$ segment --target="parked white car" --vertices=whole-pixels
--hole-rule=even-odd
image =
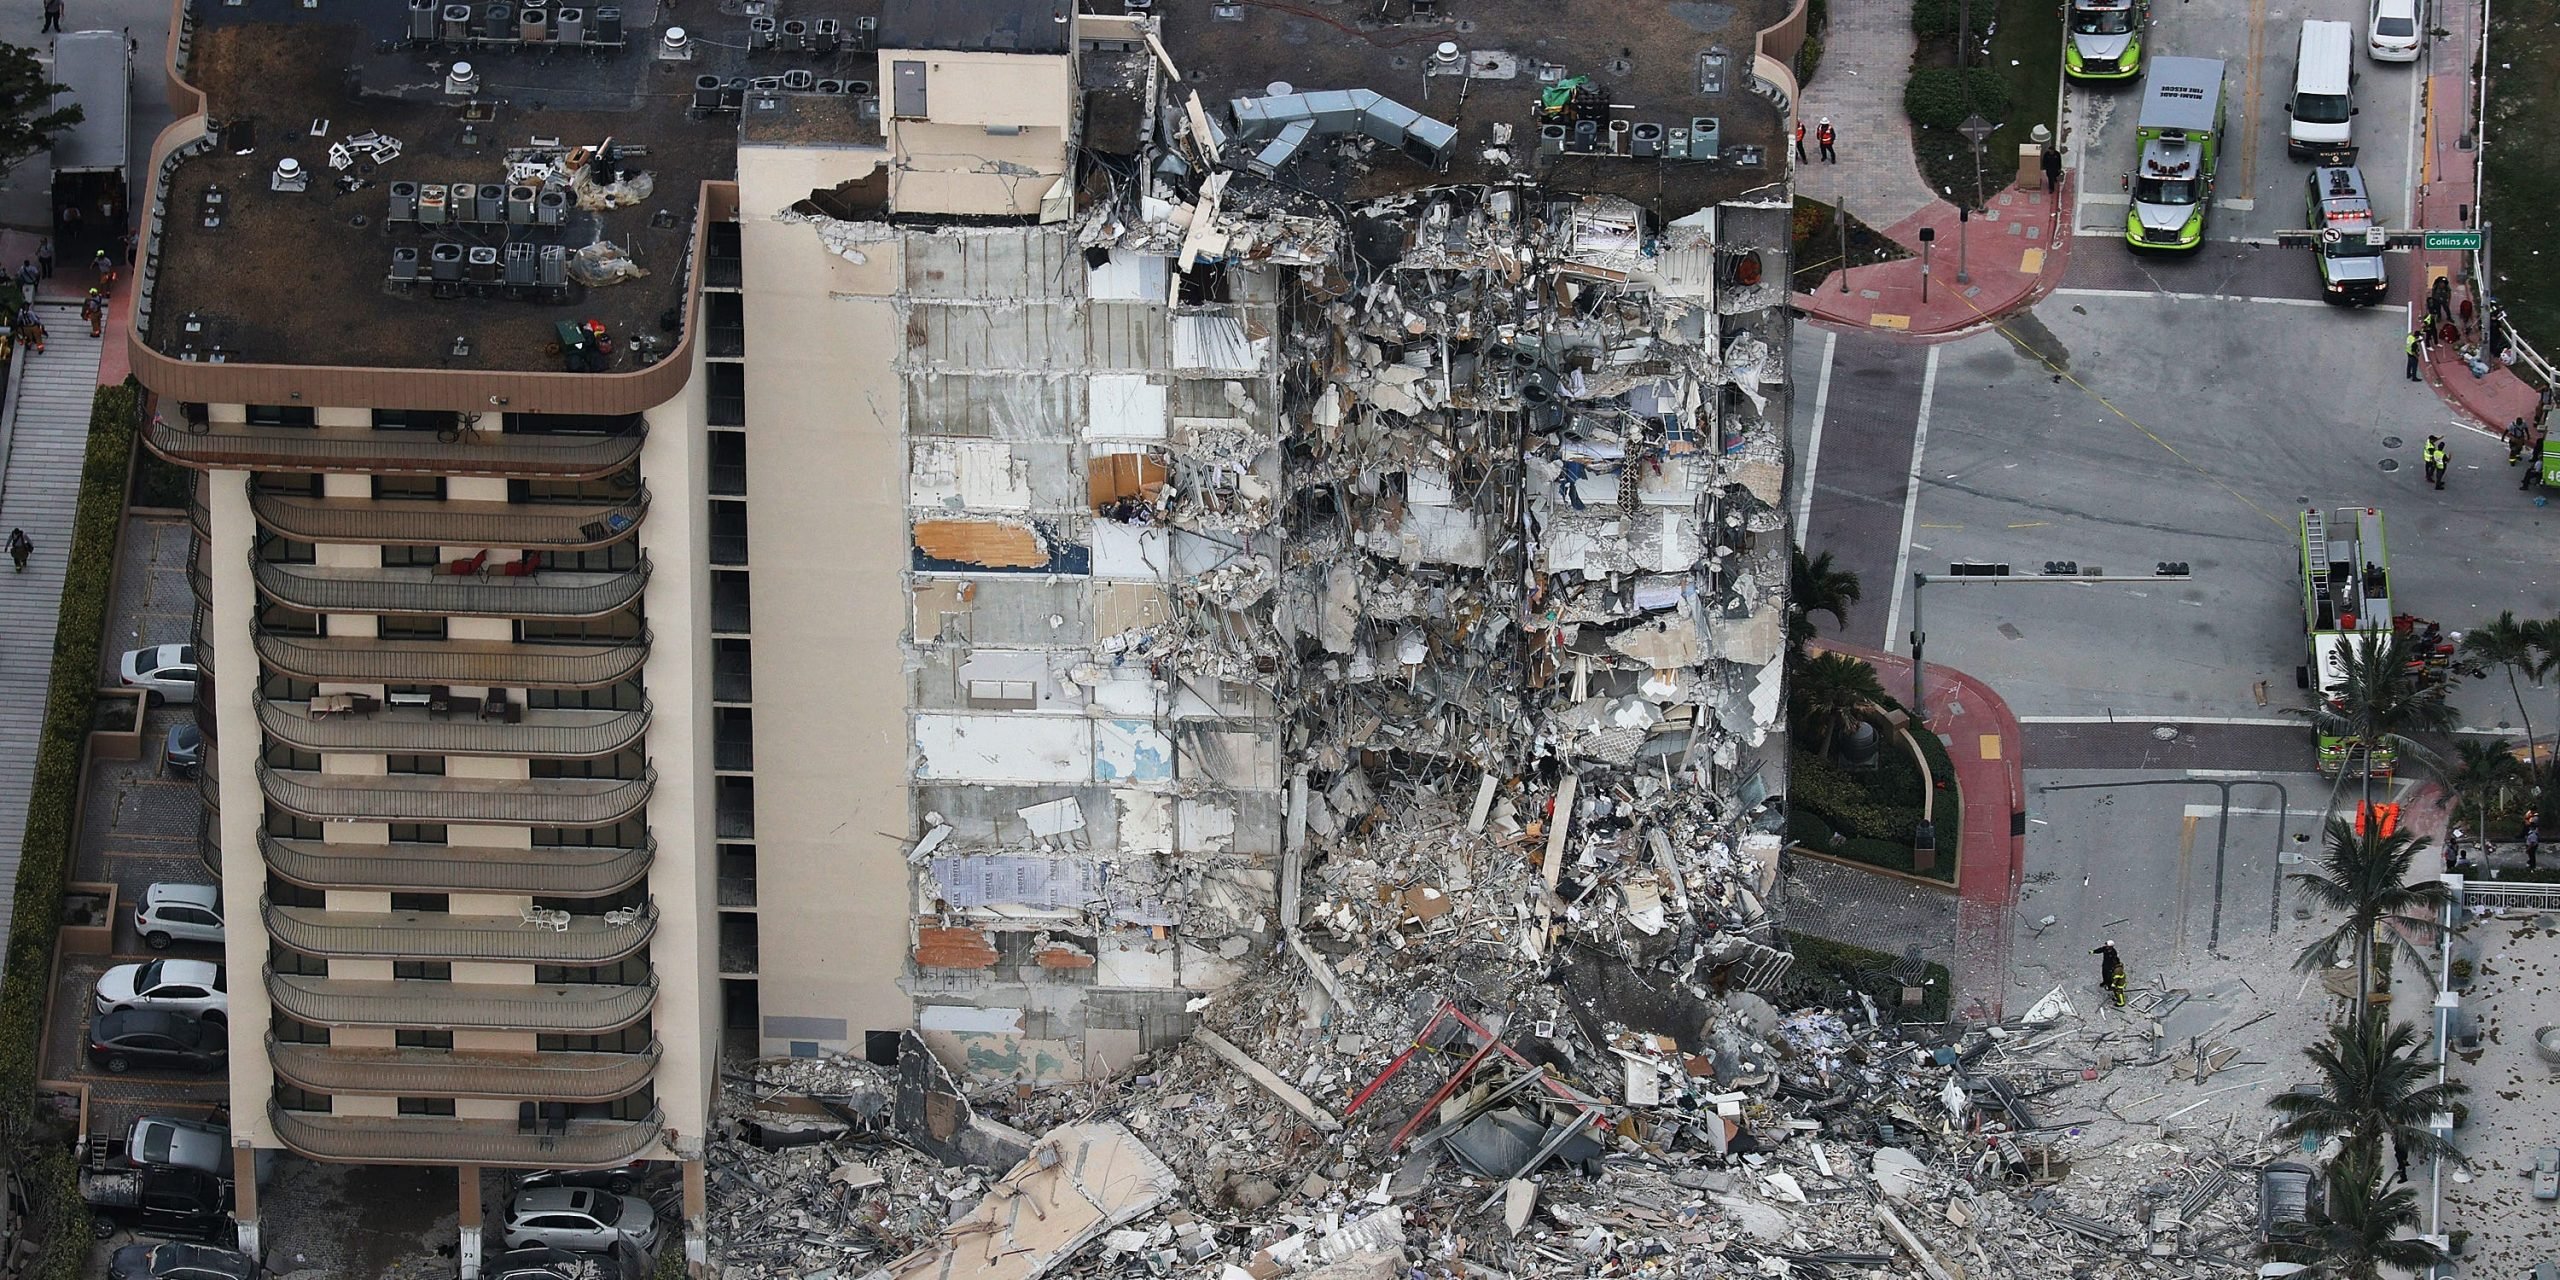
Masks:
[[[224,942],[224,931],[218,886],[163,882],[149,885],[135,913],[135,929],[154,950],[166,949],[174,941]]]
[[[2368,54],[2374,61],[2409,62],[2419,59],[2423,45],[2423,36],[2420,0],[2372,0],[2368,25]]]
[[[609,1251],[618,1241],[646,1251],[655,1244],[657,1229],[654,1211],[646,1200],[583,1187],[547,1187],[519,1193],[510,1206],[503,1227],[503,1240],[510,1250],[541,1246],[588,1252]]]
[[[162,959],[140,964],[119,965],[105,971],[98,980],[95,1001],[96,1011],[103,1014],[131,1008],[147,1008],[189,1013],[214,1022],[227,1021],[227,995],[222,964],[196,960]]]
[[[199,675],[192,644],[167,644],[129,651],[123,655],[118,669],[122,686],[144,688],[151,703],[191,703],[196,700]]]

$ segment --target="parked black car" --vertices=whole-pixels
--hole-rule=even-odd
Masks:
[[[642,1280],[651,1273],[648,1259],[637,1248],[622,1242],[609,1253],[584,1253],[549,1247],[534,1247],[505,1251],[484,1259],[480,1273],[483,1280]]]
[[[99,1236],[125,1225],[163,1233],[209,1238],[230,1230],[231,1189],[228,1181],[198,1169],[156,1165],[130,1168],[80,1170],[78,1177],[80,1192]]]
[[[137,1067],[153,1067],[203,1073],[219,1072],[227,1063],[227,1035],[225,1026],[175,1011],[135,1008],[93,1016],[88,1054],[91,1063],[117,1075]]]
[[[528,1190],[546,1187],[585,1187],[620,1195],[628,1194],[647,1172],[647,1162],[634,1161],[619,1166],[588,1170],[539,1170],[525,1174],[517,1184],[517,1190]]]
[[[150,1242],[130,1244],[116,1251],[110,1262],[109,1280],[253,1280],[257,1272],[255,1261],[234,1250],[181,1242]]]

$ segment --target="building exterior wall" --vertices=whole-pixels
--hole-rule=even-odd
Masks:
[[[883,50],[879,56],[883,127],[894,162],[891,174],[891,209],[900,214],[1027,216],[1039,213],[1043,197],[1066,175],[1075,119],[1074,63],[1072,57],[949,51]],[[924,98],[922,114],[900,115],[913,109],[912,86],[921,80]],[[901,106],[901,82],[908,86],[908,104]],[[921,78],[902,69],[922,68]]]
[[[912,827],[905,784],[908,753],[900,649],[904,613],[903,486],[895,362],[904,325],[893,297],[902,269],[899,239],[880,230],[782,215],[811,190],[864,176],[875,157],[855,152],[749,147],[741,150],[739,215],[744,264],[747,504],[753,584],[758,977],[761,1051],[789,1053],[795,1043],[861,1051],[866,1031],[902,1031],[912,1015],[898,984],[910,929],[904,842]]]

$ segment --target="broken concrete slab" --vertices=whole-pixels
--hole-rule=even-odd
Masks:
[[[1024,1160],[989,1188],[976,1207],[950,1224],[941,1243],[871,1272],[865,1280],[1037,1280],[1108,1231],[1153,1209],[1179,1188],[1179,1180],[1128,1128],[1116,1123],[1073,1125],[1043,1133]]]

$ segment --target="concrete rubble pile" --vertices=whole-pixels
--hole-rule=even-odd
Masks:
[[[713,1254],[727,1277],[1195,1277],[1206,1280],[1619,1276],[2167,1277],[2248,1275],[2257,1231],[2256,1170],[2290,1154],[2258,1143],[2267,1126],[2262,1106],[2139,1114],[2163,1098],[2206,1098],[2233,1055],[2216,1042],[2164,1046],[2140,1019],[2084,1020],[2055,997],[2005,1025],[1895,1024],[1875,1001],[1787,1009],[1738,989],[1694,1005],[1699,1020],[1675,1032],[1641,1030],[1586,1008],[1493,1006],[1424,989],[1374,1007],[1358,1032],[1289,1001],[1290,983],[1265,972],[1205,1007],[1193,1039],[1120,1077],[1053,1089],[983,1088],[962,1099],[939,1068],[771,1061],[734,1080],[713,1160]],[[983,1164],[948,1167],[930,1156],[937,1126],[1013,1133]]]

